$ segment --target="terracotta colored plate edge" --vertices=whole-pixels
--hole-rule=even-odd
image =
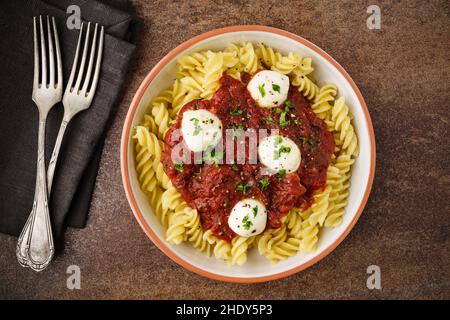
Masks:
[[[143,230],[156,246],[174,261],[185,268],[200,275],[213,279],[229,282],[244,283],[251,283],[269,281],[286,277],[303,270],[313,265],[325,257],[337,247],[344,239],[355,225],[361,214],[367,202],[373,183],[375,168],[375,162],[376,150],[374,132],[371,119],[365,102],[360,91],[352,79],[342,66],[325,52],[314,44],[299,36],[283,30],[271,27],[252,25],[246,26],[235,26],[227,27],[210,31],[197,36],[181,44],[171,51],[161,60],[154,67],[145,78],[139,87],[132,101],[126,117],[122,133],[120,151],[122,180],[127,198],[135,217]],[[165,65],[184,50],[201,41],[221,34],[239,32],[241,31],[256,31],[273,33],[290,38],[306,46],[315,51],[336,67],[349,83],[356,94],[363,109],[370,140],[370,170],[367,184],[364,195],[357,212],[349,225],[339,237],[323,252],[311,260],[291,269],[271,275],[258,277],[234,277],[221,275],[201,269],[184,260],[171,251],[167,246],[153,231],[147,224],[142,214],[134,197],[129,179],[128,162],[128,149],[131,126],[133,119],[139,103],[148,86]]]

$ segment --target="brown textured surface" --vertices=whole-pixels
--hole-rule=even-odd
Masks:
[[[49,269],[39,275],[19,267],[14,256],[16,238],[0,235],[0,298],[187,298],[192,299],[211,298],[272,298],[277,299],[324,298],[450,298],[450,193],[449,104],[450,44],[450,8],[447,1],[377,1],[382,11],[382,30],[370,31],[366,26],[366,8],[372,1],[219,1],[215,7],[208,1],[156,1],[134,0],[136,14],[145,19],[145,27],[123,100],[107,136],[87,227],[82,230],[68,230],[66,237],[66,246],[62,254],[57,257]],[[119,144],[122,126],[130,102],[141,81],[154,64],[176,45],[204,31],[236,24],[258,24],[278,27],[305,37],[320,46],[344,66],[361,89],[372,117],[377,140],[377,169],[371,196],[360,220],[345,241],[325,259],[307,270],[285,279],[262,284],[242,285],[222,283],[200,277],[178,266],[157,249],[143,233],[132,215],[122,188],[119,161]],[[380,265],[382,274],[382,290],[369,291],[366,287],[366,268],[372,264]],[[81,290],[66,289],[66,269],[71,263],[81,267]]]

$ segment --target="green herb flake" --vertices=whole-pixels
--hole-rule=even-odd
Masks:
[[[290,107],[291,109],[292,107],[290,100],[286,100],[284,104],[285,104],[285,111],[289,111]]]
[[[300,140],[302,144],[305,144],[309,143],[309,137],[300,137]]]
[[[203,161],[207,162],[208,163],[214,163],[214,164],[217,168],[219,163],[222,159],[223,160],[224,153],[221,151],[216,152],[214,149],[209,151],[207,149],[206,153],[203,157]]]
[[[232,164],[231,169],[235,172],[239,172],[239,169],[237,165],[236,164]]]
[[[242,221],[244,229],[249,230],[250,228],[253,224],[251,220],[250,220],[248,215],[246,215],[243,219]]]
[[[245,183],[240,183],[236,185],[236,190],[242,192],[244,195],[248,192],[246,191],[252,187],[252,185],[248,183],[243,184]]]
[[[286,119],[287,113],[288,112],[284,111],[280,114],[279,123],[279,124],[281,128],[285,128],[290,125],[290,120],[288,120]]]
[[[262,97],[265,97],[266,93],[264,88],[264,84],[261,85],[260,86],[259,84],[258,89]]]
[[[315,137],[313,136],[309,136],[311,137],[300,137],[300,140],[303,145],[308,145],[311,149],[315,149],[319,144],[320,146],[321,141]]]
[[[283,142],[283,138],[282,136],[278,136],[275,138],[274,145],[275,143],[275,147],[279,145]]]
[[[273,118],[270,116],[266,117],[265,116],[264,121],[267,123],[265,124],[269,124],[273,123]]]
[[[282,146],[277,150],[275,150],[274,155],[274,160],[276,160],[280,158],[282,153],[288,153],[292,150],[291,149],[290,147]]]
[[[178,172],[182,173],[184,170],[184,164],[182,163],[176,163],[175,162],[174,167]]]
[[[280,86],[277,84],[272,84],[272,89],[277,92],[280,93]]]
[[[270,184],[270,180],[269,177],[265,177],[258,182],[258,187],[263,191],[267,189]]]
[[[230,115],[234,116],[238,116],[243,114],[243,110],[239,107],[241,106],[237,106],[237,107],[229,112],[230,114]]]
[[[276,175],[279,180],[282,180],[286,175],[286,170],[284,169],[282,169],[278,171]]]
[[[231,136],[233,139],[238,138],[240,137],[244,130],[244,126],[241,124],[237,125],[235,124],[231,124],[229,128],[230,130],[231,128]]]
[[[258,206],[256,206],[252,208],[253,216],[253,217],[257,217],[256,216],[258,213]]]
[[[200,120],[196,118],[193,118],[189,120],[194,123],[194,130],[193,135],[195,136],[199,134],[202,130],[202,129],[199,124]]]

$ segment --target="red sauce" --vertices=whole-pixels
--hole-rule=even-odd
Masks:
[[[313,191],[325,187],[326,173],[334,147],[333,135],[328,131],[325,123],[315,115],[305,98],[292,86],[289,91],[288,100],[291,106],[285,118],[290,124],[280,127],[280,109],[285,110],[285,105],[277,109],[260,108],[245,87],[252,76],[246,74],[243,83],[228,76],[221,77],[221,86],[210,100],[196,100],[187,104],[181,109],[177,121],[169,129],[165,138],[165,146],[162,158],[164,169],[175,187],[179,191],[190,206],[197,209],[200,215],[203,228],[206,230],[210,229],[217,237],[229,241],[236,236],[227,224],[229,213],[238,200],[251,197],[257,198],[265,204],[268,212],[267,228],[280,228],[282,218],[294,207],[308,208],[311,204]],[[171,158],[172,148],[184,139],[173,134],[175,129],[180,129],[183,114],[186,110],[205,109],[217,115],[222,120],[223,136],[225,138],[227,128],[242,126],[244,130],[265,128],[270,129],[279,129],[280,134],[293,140],[301,150],[302,160],[298,170],[281,177],[276,175],[262,176],[260,169],[264,167],[261,163],[249,164],[247,151],[245,164],[240,165],[222,164],[217,166],[213,164],[185,164],[181,173],[176,169]],[[258,182],[265,177],[271,180],[269,186],[262,191],[258,186]],[[244,193],[235,189],[238,184],[248,184],[252,186]],[[238,107],[244,112],[240,115],[229,114]],[[248,141],[245,149],[248,151]]]

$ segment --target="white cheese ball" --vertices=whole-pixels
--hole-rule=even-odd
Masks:
[[[273,174],[283,170],[287,173],[293,172],[297,170],[301,162],[301,153],[299,147],[290,138],[277,135],[273,135],[265,138],[261,141],[258,147],[258,155],[262,164],[272,171]]]
[[[262,202],[256,199],[248,198],[240,201],[236,203],[231,212],[228,221],[228,225],[234,232],[240,236],[244,237],[248,237],[260,234],[265,230],[267,219],[267,212],[266,208]]]
[[[201,109],[197,110],[190,110],[183,113],[183,117],[181,125],[181,131],[185,142],[189,149],[195,152],[205,151],[206,149],[215,147],[222,137],[222,122],[216,115],[206,110]]]
[[[251,95],[253,99],[257,102],[259,106],[267,108],[271,108],[281,106],[287,98],[289,89],[289,78],[285,75],[281,73],[274,71],[268,70],[264,70],[255,74],[248,84],[247,88]]]

